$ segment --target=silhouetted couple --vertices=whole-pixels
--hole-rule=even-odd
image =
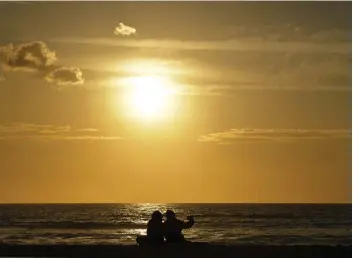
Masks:
[[[148,244],[146,245],[163,244],[165,237],[166,243],[179,243],[188,242],[184,237],[181,230],[190,228],[194,225],[194,221],[193,216],[187,216],[188,221],[183,221],[176,218],[176,214],[171,210],[167,210],[166,215],[166,219],[163,223],[163,216],[161,212],[157,211],[153,212],[152,217],[148,222],[147,227],[147,236],[143,237],[139,235],[136,240],[139,245]]]

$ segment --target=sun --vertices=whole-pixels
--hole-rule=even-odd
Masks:
[[[125,105],[128,113],[131,116],[149,120],[155,119],[159,119],[170,115],[171,111],[173,107],[173,102],[174,89],[173,85],[169,79],[165,77],[152,75],[150,76],[140,76],[128,78],[125,82],[126,84],[126,92],[124,98]]]

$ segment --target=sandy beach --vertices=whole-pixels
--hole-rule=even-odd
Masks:
[[[133,258],[152,257],[180,257],[184,258],[189,257],[235,257],[239,258],[246,257],[292,257],[311,258],[315,257],[322,258],[330,257],[335,258],[351,257],[351,246],[285,246],[237,245],[230,246],[212,245],[205,243],[196,243],[181,246],[175,245],[164,246],[156,248],[140,247],[133,245],[124,246],[120,245],[0,245],[0,256],[3,257],[129,257]]]

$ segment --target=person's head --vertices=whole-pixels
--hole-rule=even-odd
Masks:
[[[157,210],[156,212],[155,210],[152,214],[152,219],[154,220],[158,220],[162,221],[162,218],[163,216],[161,212]]]
[[[166,213],[166,218],[168,219],[172,219],[176,217],[176,214],[171,210],[167,210]]]

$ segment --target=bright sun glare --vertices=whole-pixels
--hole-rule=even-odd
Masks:
[[[165,77],[152,75],[150,76],[141,76],[128,78],[126,82],[128,87],[127,86],[125,97],[125,104],[127,105],[127,109],[130,115],[141,118],[150,120],[167,116],[170,112],[172,107],[174,89],[173,85],[169,79]]]

